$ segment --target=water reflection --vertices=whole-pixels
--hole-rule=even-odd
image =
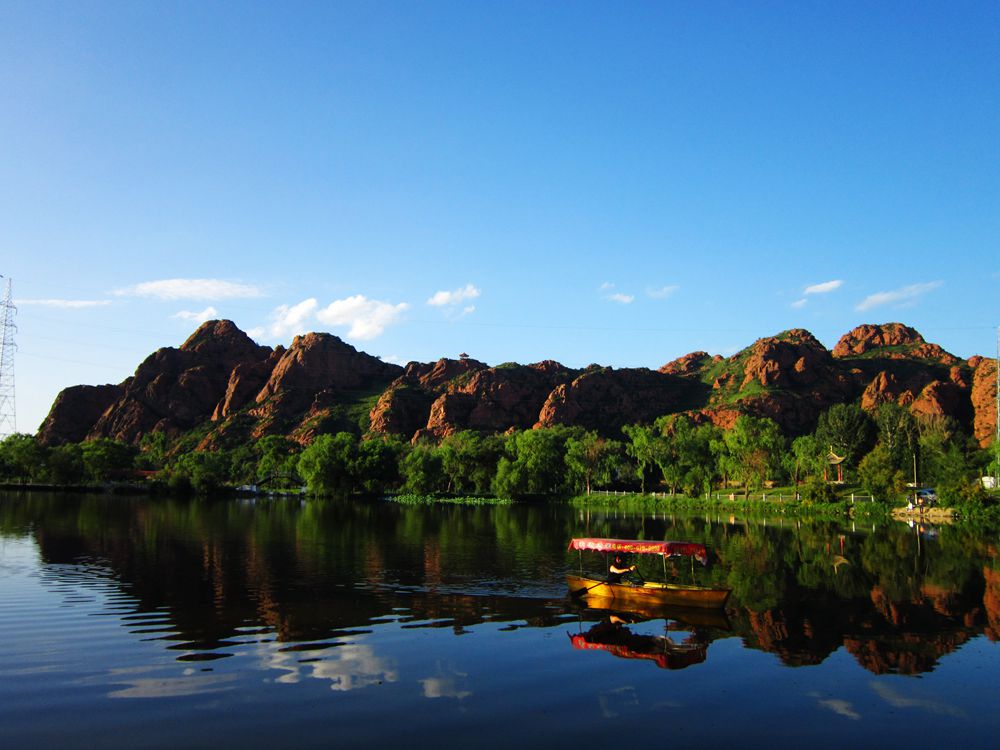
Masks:
[[[139,641],[160,643],[175,661],[204,665],[252,652],[281,685],[313,678],[342,693],[399,680],[399,666],[377,654],[371,635],[378,626],[449,629],[458,636],[488,624],[502,631],[580,623],[578,606],[566,596],[563,577],[578,559],[565,551],[567,539],[580,535],[700,541],[714,550],[717,560],[706,570],[676,570],[700,583],[732,588],[731,607],[721,623],[688,623],[698,634],[695,647],[660,636],[631,632],[629,622],[601,632],[602,621],[577,634],[579,643],[621,655],[663,654],[661,666],[705,660],[714,640],[738,635],[745,647],[775,654],[788,666],[819,664],[842,648],[871,673],[921,674],[934,670],[942,658],[981,633],[996,641],[1000,630],[1000,573],[995,542],[953,529],[909,529],[904,525],[857,531],[830,523],[756,524],[702,516],[643,518],[577,512],[561,505],[421,508],[375,503],[240,503],[4,494],[0,499],[0,535],[9,539],[31,538],[40,553],[42,584],[61,595],[65,607],[97,607],[100,615],[114,617]],[[440,673],[419,680],[424,697],[461,699],[470,695],[466,674],[443,666]],[[116,692],[122,696],[179,694],[190,688],[184,680],[153,677],[134,677]],[[830,697],[818,699],[824,707],[848,717],[854,709]],[[225,680],[199,678],[197,690],[225,690]]]
[[[576,635],[570,634],[570,642],[573,648],[586,651],[602,651],[623,659],[650,660],[662,669],[680,669],[706,661],[708,644],[702,640],[697,633],[692,633],[679,643],[667,634],[655,635],[634,632],[629,626],[630,620],[616,615],[609,615],[601,621]]]

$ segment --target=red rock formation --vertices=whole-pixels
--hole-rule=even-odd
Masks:
[[[259,421],[254,430],[256,436],[272,433],[287,434],[296,439],[305,441],[318,430],[334,406],[349,392],[381,390],[402,373],[403,368],[357,350],[337,337],[327,333],[310,333],[303,336],[297,336],[275,365],[267,381],[256,396],[256,405],[248,412]]]
[[[458,360],[443,358],[433,363],[425,363],[411,362],[407,364],[403,376],[408,381],[417,383],[424,388],[433,389],[443,387],[450,381],[469,372],[486,369],[487,365],[479,361],[468,358]]]
[[[861,325],[844,335],[833,349],[833,356],[838,358],[857,356],[881,349],[889,350],[879,353],[887,359],[914,359],[938,362],[949,366],[957,364],[959,360],[936,344],[928,344],[916,330],[899,323],[889,323],[881,325]]]
[[[239,364],[266,358],[272,350],[257,345],[230,321],[209,321],[198,328],[179,349],[163,348],[146,359],[137,369],[135,375],[122,384],[122,394],[89,429],[88,438],[105,437],[135,443],[145,434],[152,431],[163,431],[174,434],[190,429],[211,418],[217,405],[225,394],[232,370]]]
[[[256,397],[257,403],[262,403],[278,393],[292,394],[295,402],[309,404],[318,392],[327,389],[355,389],[366,386],[374,380],[390,381],[402,373],[402,368],[398,365],[383,362],[376,357],[360,352],[337,337],[327,333],[310,333],[303,336],[296,336],[291,345],[280,358],[270,377]]]
[[[832,356],[809,332],[798,329],[758,340],[753,346],[728,359],[696,351],[662,366],[658,372],[591,366],[581,373],[549,360],[528,366],[506,364],[494,367],[467,358],[408,364],[405,370],[363,353],[330,334],[315,333],[297,337],[288,350],[259,347],[227,320],[202,325],[179,349],[161,349],[142,362],[135,375],[117,387],[66,389],[40,430],[40,438],[51,443],[104,435],[134,442],[153,429],[178,434],[210,420],[215,422],[205,445],[236,444],[250,435],[284,434],[303,441],[324,430],[364,428],[366,407],[372,432],[437,438],[466,428],[494,432],[557,424],[578,425],[616,435],[623,423],[650,422],[663,414],[684,412],[728,429],[741,414],[771,417],[790,435],[811,431],[820,413],[835,403],[860,400],[870,410],[886,399],[912,406],[914,413],[955,417],[965,424],[975,423],[976,437],[985,445],[993,435],[995,364],[979,357],[962,364],[905,325],[860,326],[842,338]]]
[[[265,359],[239,363],[232,370],[224,397],[217,405],[212,416],[212,421],[218,421],[226,418],[234,414],[246,405],[253,401],[270,377],[277,363],[281,358],[285,351],[284,347],[279,346]]]
[[[861,408],[870,412],[874,411],[881,403],[890,402],[898,402],[903,394],[907,393],[892,372],[882,371],[866,387],[861,399]],[[912,393],[909,398],[912,402]]]
[[[547,427],[559,424],[579,426],[618,438],[624,424],[650,423],[660,416],[678,411],[691,394],[691,385],[686,379],[642,368],[615,370],[608,368],[584,373],[571,382],[559,385],[549,394],[538,415],[537,426]]]
[[[100,386],[80,385],[67,388],[59,393],[46,418],[39,428],[37,435],[38,440],[42,445],[51,446],[78,442],[84,439],[107,408],[121,398],[123,391],[122,386],[109,384]]]
[[[370,431],[379,434],[397,434],[408,438],[427,426],[434,397],[433,393],[415,386],[404,378],[398,379],[383,393],[370,414]]]
[[[766,387],[810,386],[818,381],[832,379],[832,359],[829,352],[807,330],[793,329],[779,336],[760,339],[751,348],[744,367],[743,389],[755,381]]]
[[[697,375],[708,363],[721,361],[721,356],[712,357],[707,353],[703,351],[696,351],[683,356],[668,363],[659,368],[659,372],[664,374],[684,376]]]
[[[974,367],[970,400],[974,414],[973,421],[973,434],[981,447],[990,446],[995,438],[996,422],[996,401],[997,375],[996,360],[979,358]]]
[[[933,381],[922,390],[910,407],[911,411],[918,416],[952,416],[963,422],[967,420],[969,410],[967,393],[951,382]]]
[[[864,324],[853,329],[842,337],[835,346],[832,353],[834,357],[847,357],[860,355],[872,350],[880,348],[908,345],[918,345],[926,343],[923,337],[914,329],[899,323],[889,323],[880,325]]]
[[[492,368],[476,371],[469,376],[449,385],[449,393],[434,403],[427,427],[432,433],[442,435],[463,429],[473,429],[492,432],[502,432],[512,428],[529,430],[538,420],[541,409],[553,389],[578,374],[556,362],[545,361],[527,366],[515,365]]]

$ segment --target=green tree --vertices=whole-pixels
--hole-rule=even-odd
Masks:
[[[425,443],[418,443],[401,458],[400,469],[403,481],[403,489],[409,492],[420,494],[426,494],[441,491],[445,484],[445,475],[443,470],[442,459],[438,450],[435,446]]]
[[[680,488],[688,495],[696,495],[707,490],[716,474],[713,470],[714,462],[711,448],[712,440],[720,438],[718,429],[710,424],[697,425],[686,415],[670,415],[656,420],[654,425],[656,432],[652,445],[652,455],[672,493]]]
[[[286,486],[299,482],[298,464],[300,453],[300,445],[296,442],[282,436],[272,435],[259,440],[255,447],[255,452],[257,456],[254,473],[257,482],[272,482],[279,486]]]
[[[189,487],[199,494],[209,494],[219,488],[227,481],[231,457],[224,451],[196,451],[183,454],[174,458],[167,469],[169,486],[177,491]]]
[[[169,441],[166,434],[161,431],[154,431],[143,435],[139,444],[139,454],[136,458],[136,467],[148,470],[160,470],[166,465],[169,446]]]
[[[722,435],[726,448],[726,458],[728,474],[744,485],[744,497],[748,498],[751,487],[762,487],[769,474],[778,464],[784,445],[784,438],[777,424],[772,419],[753,417],[744,415],[739,417],[733,427]]]
[[[75,484],[81,482],[84,477],[83,451],[80,444],[74,443],[68,443],[49,450],[47,461],[50,480],[56,484]]]
[[[826,449],[813,435],[804,435],[794,439],[791,444],[791,450],[784,454],[783,461],[786,470],[797,487],[805,477],[820,477],[827,464]]]
[[[974,457],[976,451],[955,420],[940,416],[923,416],[918,423],[919,434],[920,472],[919,479],[922,484],[935,486],[939,499],[947,505],[968,495],[970,485],[978,473]]]
[[[876,409],[872,418],[875,426],[877,443],[884,446],[894,467],[906,474],[911,473],[914,460],[918,454],[918,429],[916,420],[908,409],[894,402],[883,402]]]
[[[359,483],[366,492],[375,493],[398,487],[400,483],[400,459],[405,447],[401,440],[395,436],[376,436],[361,441],[358,446],[355,472]]]
[[[582,485],[585,491],[589,495],[593,484],[607,484],[619,462],[621,453],[621,444],[601,437],[595,432],[591,431],[567,439],[566,444],[565,462],[569,472],[568,480]]]
[[[873,441],[873,429],[871,420],[861,408],[854,404],[836,404],[820,415],[815,435],[821,446],[831,450],[836,454],[845,458],[845,467],[857,466],[858,462],[871,448]]]
[[[634,460],[640,481],[641,492],[645,493],[647,473],[651,466],[657,465],[657,452],[661,444],[655,427],[644,425],[625,425],[621,429],[629,440],[626,444],[626,453]]]
[[[121,477],[133,467],[136,451],[134,447],[121,442],[106,438],[99,438],[86,441],[81,445],[84,469],[87,477],[94,481],[105,481]]]
[[[499,462],[494,487],[495,493],[501,497],[511,497],[523,494],[550,494],[567,490],[565,455],[567,440],[581,431],[575,429],[557,426],[522,431],[508,436],[505,446],[506,455]]]
[[[321,495],[347,492],[354,488],[355,480],[354,471],[357,451],[356,439],[352,433],[340,432],[334,435],[327,434],[318,436],[300,455],[297,466],[298,473],[306,483],[309,493]]]
[[[460,431],[445,438],[441,443],[440,450],[444,471],[448,478],[450,491],[462,492],[487,493],[490,488],[495,475],[498,462],[503,453],[503,443],[498,437],[490,435],[485,436],[473,431]]]
[[[37,442],[34,436],[21,433],[17,433],[6,438],[0,444],[0,473],[7,477],[24,481],[41,478],[45,471],[45,451]]]
[[[859,478],[863,487],[877,499],[882,501],[891,503],[895,496],[904,490],[906,485],[906,478],[902,471],[895,466],[890,450],[884,445],[880,443],[862,460],[858,468]]]

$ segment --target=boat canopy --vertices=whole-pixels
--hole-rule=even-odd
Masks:
[[[707,564],[707,550],[705,546],[697,543],[684,542],[632,540],[597,538],[575,538],[570,541],[569,549],[583,551],[614,552],[641,554],[657,554],[668,557],[679,556],[688,556],[693,557],[703,564]]]

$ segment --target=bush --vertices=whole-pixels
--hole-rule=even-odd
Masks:
[[[838,496],[835,487],[818,477],[812,477],[804,483],[801,493],[803,505],[823,503],[833,503],[838,502]]]

